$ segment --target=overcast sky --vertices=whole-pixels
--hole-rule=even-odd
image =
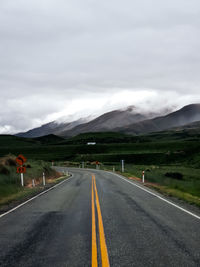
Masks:
[[[100,113],[129,105],[135,105],[147,109],[157,109],[167,107],[178,108],[186,104],[200,102],[200,0],[194,0],[98,0],[0,0],[0,132],[7,133],[26,130],[55,119],[72,114],[76,118]]]

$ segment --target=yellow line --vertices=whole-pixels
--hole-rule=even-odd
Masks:
[[[92,196],[91,194],[92,202],[92,267],[98,267],[97,258],[97,249],[96,234],[96,230],[95,213],[94,197],[94,193],[93,184],[94,177],[92,177]]]
[[[108,267],[110,266],[109,261],[107,249],[105,238],[103,223],[101,212],[99,200],[97,190],[95,178],[94,174],[93,176],[93,180],[95,192],[96,200],[97,211],[98,217],[99,232],[100,240],[101,255],[102,267]]]

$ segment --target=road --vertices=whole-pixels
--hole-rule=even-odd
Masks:
[[[200,218],[195,217],[138,187],[134,183],[108,172],[91,170],[71,169],[72,177],[52,190],[40,196],[12,212],[0,218],[0,266],[57,266],[67,266],[71,267],[76,266],[147,266],[200,266]]]

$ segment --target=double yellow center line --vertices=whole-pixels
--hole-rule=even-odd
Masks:
[[[99,238],[100,240],[101,260],[101,266],[104,267],[108,267],[110,266],[109,261],[106,243],[104,231],[103,223],[100,206],[97,189],[96,184],[95,175],[92,175],[92,197],[91,195],[92,203],[92,267],[96,267],[98,266],[97,255],[97,247],[96,228],[95,208],[95,198],[96,200],[96,204],[98,219]]]

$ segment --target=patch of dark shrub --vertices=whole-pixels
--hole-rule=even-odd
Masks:
[[[7,175],[9,174],[9,170],[4,166],[0,164],[0,174]]]
[[[179,180],[183,180],[183,174],[178,172],[169,172],[165,173],[165,176],[168,177]]]
[[[11,158],[7,158],[5,161],[5,165],[10,166],[16,166],[16,161],[15,160]]]
[[[27,163],[26,168],[31,168],[31,166],[32,165],[28,164]]]

